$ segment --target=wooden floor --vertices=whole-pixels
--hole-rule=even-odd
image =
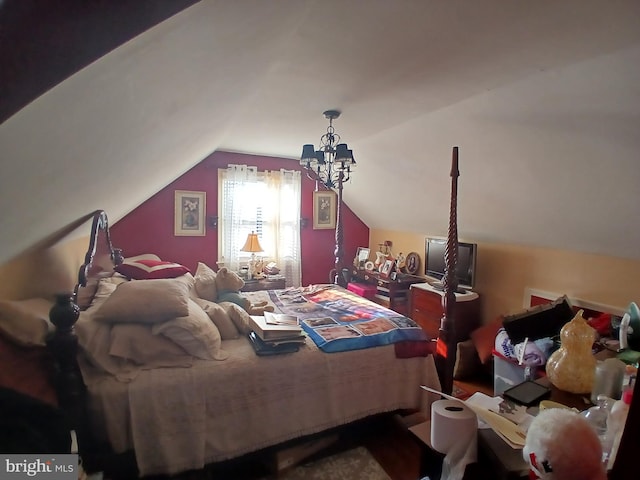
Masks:
[[[317,453],[304,459],[307,461],[358,446],[365,446],[383,468],[392,480],[417,480],[427,475],[433,480],[439,480],[442,456],[421,446],[420,442],[408,428],[422,419],[413,415],[388,414],[358,422],[347,428],[332,432],[334,441]],[[276,451],[299,445],[301,441],[296,441],[271,449],[247,455],[238,459],[210,466],[202,470],[189,472],[171,477],[161,476],[145,477],[145,480],[258,480],[266,477],[277,478],[274,462]],[[479,480],[496,478],[491,473],[474,469],[471,475],[464,477]],[[122,475],[105,475],[105,480],[134,479],[129,473]],[[317,441],[319,437],[312,437],[308,440]]]

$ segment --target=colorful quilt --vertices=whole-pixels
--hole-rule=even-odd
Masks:
[[[408,341],[428,341],[428,336],[413,320],[389,309],[385,308],[336,285],[311,285],[313,286],[269,291],[270,298],[280,312],[298,316],[303,329],[322,351],[335,352],[360,349]]]

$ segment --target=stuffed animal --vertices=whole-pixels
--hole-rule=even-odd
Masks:
[[[523,453],[524,460],[530,464],[530,479],[559,480],[606,480],[607,477],[602,460],[602,445],[593,427],[589,424],[588,420],[573,410],[562,408],[543,409],[535,418],[528,429]]]
[[[241,288],[245,285],[244,280],[237,274],[226,267],[222,267],[218,271],[215,278],[215,282],[217,290],[217,296],[216,303],[225,302],[231,302],[240,306],[251,315],[262,315],[266,311],[274,311],[274,307],[265,301],[257,303],[251,303],[251,301],[240,293]]]

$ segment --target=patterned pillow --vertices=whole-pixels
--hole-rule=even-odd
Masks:
[[[191,272],[188,268],[180,264],[172,262],[152,259],[140,259],[135,261],[128,260],[115,267],[115,271],[129,278],[137,280],[158,279],[174,278]]]

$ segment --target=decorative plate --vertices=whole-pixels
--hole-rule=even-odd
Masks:
[[[373,271],[374,269],[374,262],[372,261],[367,261],[365,264],[365,269],[368,271]]]
[[[418,271],[420,267],[420,257],[418,253],[414,252],[410,252],[406,257],[405,263],[405,267],[408,274],[415,275]]]

